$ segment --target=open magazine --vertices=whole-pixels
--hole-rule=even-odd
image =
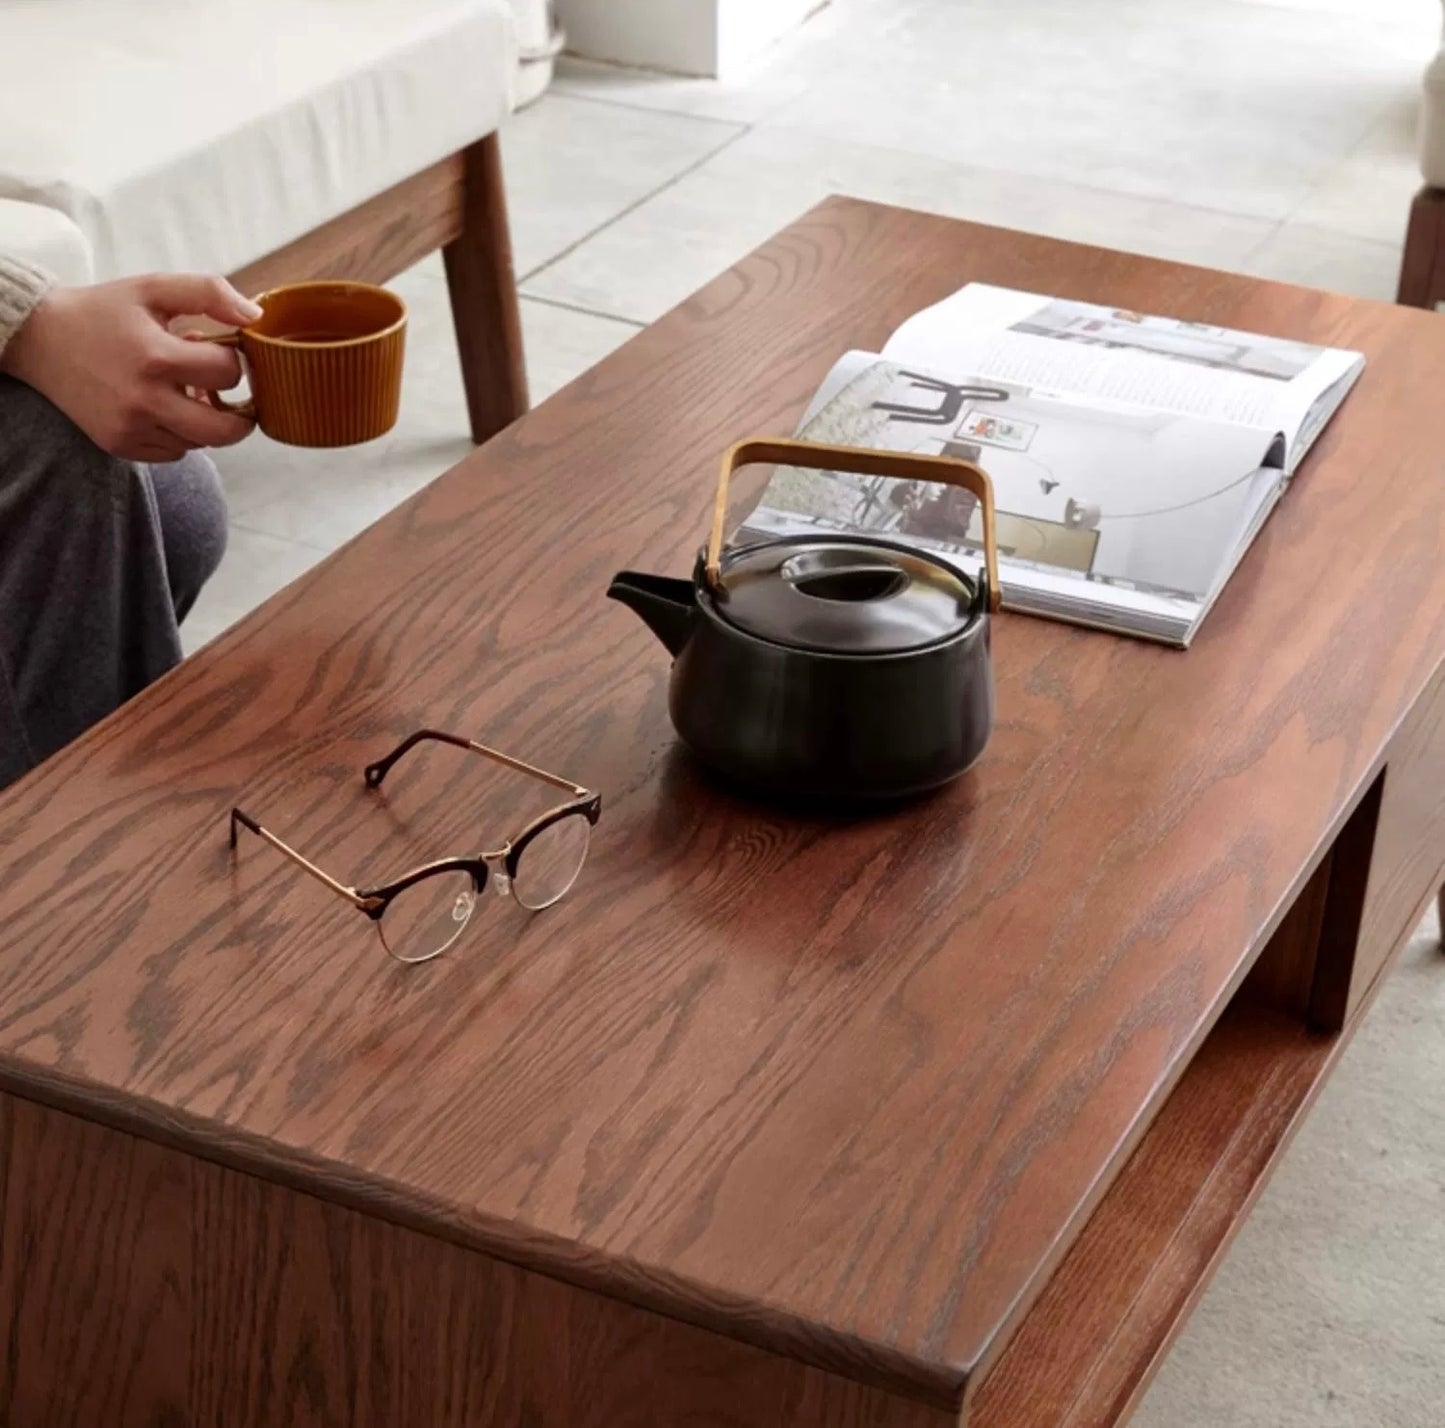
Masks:
[[[987,470],[995,488],[1003,604],[1010,608],[1186,646],[1315,439],[1364,367],[1361,354],[976,284],[905,321],[879,354],[849,352],[829,371],[797,433],[814,441],[960,456]],[[973,574],[981,561],[982,524],[973,496],[959,489],[928,483],[779,468],[734,540],[823,531],[879,533],[935,552]]]

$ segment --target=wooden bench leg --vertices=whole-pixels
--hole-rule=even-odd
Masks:
[[[1397,297],[1400,304],[1430,309],[1445,295],[1445,191],[1425,187],[1416,197],[1412,205],[1407,232]]]
[[[514,271],[498,135],[494,133],[465,150],[461,233],[444,247],[443,253],[473,440],[480,444],[499,432],[529,408],[518,295]]]

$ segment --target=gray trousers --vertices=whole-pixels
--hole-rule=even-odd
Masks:
[[[101,451],[58,410],[32,389],[0,374],[0,788],[12,781],[127,700],[181,660],[178,626],[226,549],[226,512],[218,477],[210,459],[197,452],[174,464],[147,466],[114,458]]]

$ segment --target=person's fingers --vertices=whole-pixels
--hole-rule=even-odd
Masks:
[[[164,332],[155,334],[154,351],[148,367],[148,375],[177,386],[188,386],[203,390],[225,391],[241,381],[242,371],[239,356],[235,348],[221,343],[177,336]]]
[[[157,398],[155,415],[160,424],[191,447],[216,447],[232,445],[241,440],[253,430],[253,422],[239,415],[221,411],[203,402],[186,396],[178,391],[164,391]]]
[[[144,302],[162,322],[181,315],[203,315],[225,324],[244,325],[261,317],[261,308],[235,290],[227,280],[219,276],[198,274],[155,274],[141,280]]]

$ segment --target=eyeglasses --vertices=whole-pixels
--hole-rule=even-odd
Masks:
[[[571,798],[531,821],[514,837],[494,850],[471,857],[445,859],[419,866],[390,883],[369,888],[350,887],[329,875],[238,807],[231,810],[230,843],[234,852],[240,826],[250,830],[334,893],[349,901],[376,924],[385,949],[397,960],[411,964],[428,961],[453,947],[467,926],[490,876],[498,892],[534,912],[551,906],[567,894],[580,874],[601,809],[601,795],[478,743],[439,731],[423,730],[411,735],[392,753],[364,769],[366,787],[377,790],[392,767],[412,749],[423,741],[436,741],[466,750],[567,792]]]

